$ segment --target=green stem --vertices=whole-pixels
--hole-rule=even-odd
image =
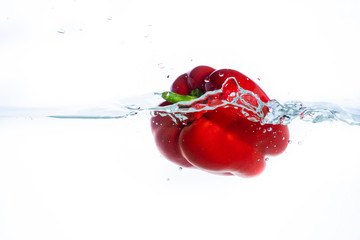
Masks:
[[[161,94],[162,98],[171,103],[177,103],[183,101],[189,101],[193,100],[197,98],[196,96],[184,95],[177,94],[172,92],[166,91]]]
[[[164,92],[161,94],[162,98],[171,103],[177,103],[183,101],[191,101],[200,97],[204,94],[203,93],[202,91],[198,89],[195,89],[191,91],[189,95],[182,95],[168,91]]]
[[[195,89],[191,91],[190,96],[192,96],[197,97],[197,98],[202,96],[203,94],[203,92],[199,89]]]

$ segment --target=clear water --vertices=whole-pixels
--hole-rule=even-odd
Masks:
[[[360,28],[359,1],[228,1],[219,3],[214,1],[188,1],[175,3],[170,1],[34,1],[19,1],[3,0],[0,10],[0,240],[146,239],[171,240],[197,239],[296,240],[360,240],[360,150],[359,146],[360,84]],[[270,111],[262,121],[289,123],[291,143],[283,154],[269,159],[265,171],[258,177],[249,179],[219,176],[185,168],[180,171],[178,167],[160,156],[150,130],[150,114],[163,99],[155,92],[166,89],[178,75],[202,63],[216,68],[229,67],[261,80],[261,87],[278,101],[267,103]],[[181,109],[178,104],[168,111],[191,111],[196,109]],[[99,102],[110,97],[114,99],[106,103]],[[97,104],[73,106],[88,102]],[[50,108],[39,108],[46,103]],[[125,100],[122,96],[134,96]]]
[[[248,112],[254,113],[247,118],[252,121],[259,121],[263,124],[280,124],[289,125],[294,119],[299,119],[303,121],[315,123],[337,121],[343,122],[347,124],[360,126],[360,108],[352,108],[340,106],[334,103],[320,102],[312,102],[288,101],[282,104],[276,100],[272,100],[267,103],[262,102],[257,95],[249,91],[243,89],[237,84],[238,90],[235,97],[230,101],[223,100],[215,102],[211,100],[222,95],[222,89],[206,93],[202,97],[192,101],[179,103],[163,107],[159,107],[156,105],[162,102],[161,93],[152,93],[121,100],[117,102],[95,107],[80,107],[44,109],[45,108],[20,108],[4,107],[0,108],[0,117],[48,117],[62,119],[119,119],[137,115],[141,113],[151,113],[155,111],[161,111],[165,113],[170,113],[181,120],[185,120],[184,113],[194,112],[208,110],[214,110],[219,107],[230,106],[241,109],[244,116],[249,115]],[[247,96],[252,96],[257,101],[257,106],[253,106],[245,100]],[[265,105],[269,110],[268,114],[264,114],[263,109]],[[223,88],[230,81],[234,81],[230,78],[223,84]]]
[[[154,111],[163,111],[171,113],[178,113],[177,117],[181,118],[181,113],[197,111],[196,109],[183,109],[184,103],[178,103],[171,106],[161,107],[149,107],[145,105],[126,105],[124,106],[120,103],[111,106],[109,105],[101,107],[80,109],[66,108],[60,109],[56,108],[52,109],[46,108],[31,108],[9,107],[0,107],[0,117],[27,117],[31,118],[42,117],[47,117],[63,119],[118,119],[135,116],[141,113],[150,113]],[[351,125],[356,125],[360,126],[360,109],[344,107],[332,103],[322,102],[312,102],[290,101],[283,103],[273,100],[266,104],[270,110],[266,117],[262,119],[262,123],[267,124],[283,124],[288,125],[295,119],[299,119],[306,122],[318,123],[323,122],[339,121]],[[148,99],[152,102],[156,99],[161,103],[160,94],[154,93],[152,98]],[[221,106],[217,106],[212,108],[215,109]]]

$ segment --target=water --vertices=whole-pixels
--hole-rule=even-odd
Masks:
[[[283,155],[268,159],[266,170],[258,177],[251,179],[224,177],[184,168],[180,171],[179,167],[160,157],[152,138],[147,115],[154,110],[164,109],[156,107],[162,100],[158,93],[150,93],[136,97],[112,102],[101,106],[51,109],[29,108],[8,108],[1,112],[2,116],[19,117],[18,119],[0,118],[0,142],[2,146],[0,156],[0,186],[3,205],[2,215],[4,228],[10,225],[14,235],[18,233],[16,226],[22,226],[26,234],[36,236],[41,233],[40,239],[52,238],[54,231],[62,236],[73,230],[80,239],[83,234],[94,235],[89,226],[101,227],[96,236],[103,237],[103,232],[116,235],[119,226],[123,226],[121,237],[133,235],[139,225],[150,231],[165,228],[167,237],[177,232],[175,239],[189,238],[189,234],[197,234],[200,221],[199,238],[204,232],[206,237],[216,234],[216,239],[222,238],[224,233],[229,238],[235,236],[241,226],[241,234],[259,239],[280,235],[280,239],[307,239],[308,229],[315,229],[317,234],[331,235],[338,225],[344,224],[344,231],[349,234],[358,234],[359,219],[359,161],[356,138],[360,129],[327,116],[322,124],[314,124],[301,117],[299,112],[294,112],[290,122],[292,143]],[[302,110],[322,107],[328,109],[333,108],[323,104],[311,103],[302,106]],[[179,111],[195,111],[181,108],[186,102],[172,106]],[[279,116],[292,113],[286,108],[283,112],[274,107]],[[299,110],[300,105],[293,106],[283,102],[281,106]],[[186,231],[177,227],[185,223]],[[224,219],[220,225],[213,219]],[[356,115],[355,111],[343,111]],[[35,117],[31,121],[24,117]],[[139,239],[146,237],[135,235]],[[95,119],[82,120],[91,117]],[[63,229],[69,232],[62,233]],[[217,231],[208,233],[213,229]]]
[[[287,125],[296,119],[307,122],[317,123],[337,121],[352,125],[360,126],[360,108],[348,107],[344,107],[333,103],[321,102],[312,102],[288,101],[282,104],[276,100],[272,100],[267,103],[262,102],[258,96],[250,91],[242,89],[236,82],[238,90],[235,95],[230,101],[223,95],[224,89],[230,81],[234,81],[234,78],[229,78],[224,83],[222,89],[216,91],[208,92],[199,98],[188,102],[179,102],[175,104],[162,107],[156,105],[164,101],[161,97],[161,93],[149,93],[94,107],[46,108],[42,108],[0,107],[0,117],[46,117],[62,119],[120,119],[135,116],[141,113],[151,113],[155,111],[160,111],[164,114],[169,114],[175,118],[173,119],[186,120],[185,113],[190,113],[208,111],[214,110],[221,107],[226,107],[230,106],[241,111],[241,115],[246,117],[252,121],[258,121],[262,124],[282,124]],[[249,103],[249,96],[255,102]],[[268,109],[265,114],[264,108]]]
[[[135,116],[141,113],[151,113],[155,111],[160,111],[166,114],[170,114],[176,118],[182,120],[186,120],[185,113],[201,112],[214,110],[220,107],[226,107],[230,106],[236,109],[240,109],[242,115],[253,121],[258,121],[262,124],[282,124],[287,125],[296,119],[308,122],[316,123],[337,121],[352,125],[360,126],[360,108],[348,107],[326,102],[312,102],[288,101],[282,104],[276,100],[272,100],[267,103],[262,102],[257,95],[249,91],[242,89],[237,83],[238,91],[230,101],[223,97],[223,90],[227,83],[236,79],[230,78],[224,82],[222,89],[216,91],[208,92],[198,99],[186,102],[179,102],[172,105],[161,107],[156,105],[162,102],[161,93],[150,93],[121,100],[95,107],[86,107],[46,108],[0,107],[0,117],[46,117],[62,119],[118,119]],[[249,104],[249,97],[256,101]],[[265,114],[264,108],[268,109]]]

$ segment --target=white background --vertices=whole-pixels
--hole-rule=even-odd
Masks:
[[[46,239],[360,239],[360,152],[358,140],[360,128],[339,123],[312,124],[295,121],[290,127],[292,142],[284,155],[269,160],[265,171],[261,176],[250,179],[217,176],[194,170],[180,169],[160,156],[154,144],[149,127],[149,116],[143,115],[117,120],[69,120],[22,117],[0,118],[0,240]],[[71,107],[75,105],[94,105],[107,101],[120,101],[124,98],[134,99],[148,93],[166,91],[176,77],[198,65],[209,65],[215,68],[234,68],[254,79],[270,96],[282,102],[290,100],[331,102],[345,106],[360,107],[360,15],[360,2],[355,0],[340,1],[229,1],[79,1],[11,1],[1,0],[0,5],[0,106],[15,107]]]

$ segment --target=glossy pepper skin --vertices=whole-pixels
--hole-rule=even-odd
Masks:
[[[289,131],[287,126],[266,124],[262,125],[258,122],[248,120],[240,109],[229,106],[223,106],[212,110],[202,111],[195,113],[183,113],[188,115],[187,121],[174,120],[173,116],[156,111],[151,119],[151,126],[156,144],[161,154],[171,161],[183,167],[196,168],[216,174],[229,175],[236,175],[246,177],[258,175],[264,170],[266,156],[276,155],[285,151],[289,141]],[[221,99],[231,102],[235,93],[239,91],[237,84],[244,90],[250,91],[258,96],[262,102],[267,103],[270,99],[256,83],[238,71],[227,69],[216,70],[207,66],[198,66],[189,72],[181,75],[175,80],[170,89],[172,92],[182,95],[190,95],[193,90],[197,89],[204,93],[215,90],[222,89],[221,95],[215,96],[215,100]],[[245,96],[245,100],[256,107],[257,103],[252,96]],[[173,104],[165,101],[160,106]],[[225,81],[230,78],[234,81]],[[266,115],[266,107],[263,111]]]

